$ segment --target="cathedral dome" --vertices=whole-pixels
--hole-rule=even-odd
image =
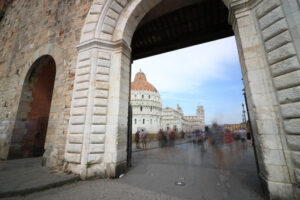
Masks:
[[[131,90],[140,91],[148,91],[157,92],[156,88],[150,83],[148,82],[144,73],[140,71],[141,72],[139,72],[135,75],[135,79],[134,80],[131,84]]]

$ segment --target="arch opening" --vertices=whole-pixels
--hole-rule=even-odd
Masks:
[[[10,149],[9,150],[8,159],[12,159],[34,157],[42,156],[45,150],[44,148],[46,137],[50,110],[53,91],[56,71],[56,65],[54,59],[48,55],[44,55],[36,60],[32,65],[26,75],[22,90],[14,128],[12,132]]]

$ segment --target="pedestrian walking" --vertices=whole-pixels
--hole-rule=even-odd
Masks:
[[[141,137],[142,145],[143,149],[146,149],[147,145],[147,133],[143,128],[141,132]]]
[[[140,141],[140,131],[137,131],[135,135],[135,137],[136,149],[140,149],[140,143],[139,145]]]
[[[226,129],[224,133],[225,144],[228,146],[229,146],[230,150],[231,153],[232,151],[232,145],[233,139],[232,132],[228,129]]]
[[[209,129],[208,134],[208,139],[210,144],[211,144],[216,157],[216,161],[217,167],[221,170],[225,168],[224,158],[223,155],[222,148],[223,144],[224,136],[222,129],[219,127],[217,123],[213,123],[212,127]]]

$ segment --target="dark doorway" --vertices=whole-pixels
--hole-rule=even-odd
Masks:
[[[44,148],[46,137],[49,116],[56,71],[56,67],[54,59],[50,55],[45,55],[36,60],[31,67],[27,74],[24,82],[19,104],[17,116],[14,128],[12,135],[8,158],[11,159],[33,157],[42,156],[44,152]]]

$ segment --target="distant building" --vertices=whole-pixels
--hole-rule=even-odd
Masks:
[[[161,127],[161,117],[162,107],[160,95],[156,89],[152,84],[148,82],[144,73],[139,71],[135,76],[134,80],[131,84],[131,93],[132,117],[132,130],[134,133],[138,130],[145,129],[150,133],[157,133]]]
[[[138,130],[145,129],[149,133],[158,133],[159,129],[168,130],[173,130],[189,132],[196,130],[204,130],[205,119],[204,118],[204,109],[202,105],[197,107],[196,115],[192,116],[185,116],[181,107],[178,104],[176,110],[168,106],[162,109],[162,105],[160,95],[159,93],[153,85],[147,81],[146,76],[143,72],[139,71],[135,76],[135,80],[131,83],[131,93],[132,117],[132,130],[134,134]]]

